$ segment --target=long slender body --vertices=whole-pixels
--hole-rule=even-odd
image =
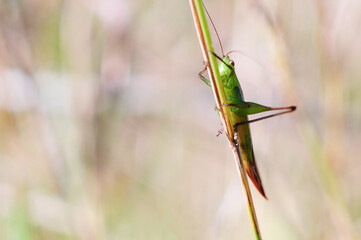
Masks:
[[[246,124],[237,126],[237,136],[239,144],[240,151],[244,162],[245,170],[255,186],[262,195],[267,198],[263,188],[262,182],[260,176],[255,159],[253,148],[251,133],[249,124]],[[234,63],[228,57],[224,57],[222,62],[219,63],[219,69],[224,87],[224,89],[227,99],[227,104],[242,105],[248,105],[244,100],[243,92],[240,85],[234,70],[230,71],[229,67],[231,66],[234,67]],[[234,122],[248,122],[248,114],[253,114],[247,111],[251,108],[230,107],[234,120]],[[228,67],[225,63],[229,65]]]
[[[279,107],[274,108],[262,105],[252,102],[245,102],[242,90],[236,75],[234,67],[234,63],[227,55],[222,58],[216,55],[215,55],[220,61],[218,66],[227,100],[227,106],[230,107],[232,116],[231,115],[232,120],[235,124],[234,126],[239,145],[239,149],[242,157],[247,174],[260,193],[267,199],[258,170],[254,155],[251,135],[249,123],[280,115],[294,111],[296,108],[295,106]],[[283,110],[285,111],[258,118],[251,120],[248,119],[248,115],[255,114],[274,110]],[[209,86],[212,86],[209,80],[202,76],[202,74],[206,69],[206,68],[199,73],[199,78]]]
[[[230,108],[232,113],[233,122],[240,123],[248,122],[248,115],[273,110],[272,108],[261,105],[251,102],[245,102],[241,88],[234,70],[234,62],[226,55],[219,64],[219,71],[221,75],[225,93],[227,98],[227,104],[231,104]],[[249,124],[245,124],[236,126],[238,142],[243,161],[244,161],[245,170],[255,186],[262,195],[267,198],[264,191],[259,172],[258,171],[254,155],[252,141]],[[202,81],[204,81],[207,85],[211,86],[211,82],[202,76],[203,71],[199,75]]]

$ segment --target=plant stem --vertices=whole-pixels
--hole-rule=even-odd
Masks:
[[[247,200],[248,208],[256,239],[261,240],[261,236],[252,197],[243,163],[243,160],[239,150],[233,138],[234,134],[233,126],[235,123],[233,120],[232,114],[228,107],[223,107],[227,102],[222,82],[218,68],[217,59],[211,52],[214,52],[211,38],[206,18],[203,8],[201,0],[189,0],[198,37],[201,47],[205,63],[207,67],[217,107],[221,117],[222,123],[225,128],[228,142],[233,154],[241,180],[242,184]]]

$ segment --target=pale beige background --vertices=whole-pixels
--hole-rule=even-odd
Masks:
[[[187,1],[73,0],[13,0],[0,3],[0,239],[20,240],[27,239],[95,239],[254,239],[238,176],[232,156],[224,137],[215,138],[221,122],[214,110],[214,100],[210,89],[197,78],[203,61]],[[357,239],[361,234],[361,138],[360,131],[361,81],[361,1],[259,0],[205,1],[219,32],[225,51],[239,49],[247,55],[232,54],[246,99],[270,106],[298,105],[295,113],[253,124],[252,129],[256,157],[269,200],[265,201],[252,187],[257,212],[264,239]],[[219,54],[219,45],[214,43]]]

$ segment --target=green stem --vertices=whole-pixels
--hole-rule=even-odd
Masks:
[[[261,240],[261,236],[252,197],[241,154],[233,139],[234,134],[233,127],[235,123],[229,108],[221,107],[227,103],[225,94],[220,74],[218,68],[217,58],[210,52],[214,52],[212,44],[212,40],[210,34],[206,17],[201,0],[189,0],[190,5],[193,15],[194,21],[204,58],[205,64],[207,65],[211,83],[216,102],[222,121],[223,126],[225,126],[229,144],[233,154],[241,180],[242,184],[247,200],[248,208],[256,239]]]

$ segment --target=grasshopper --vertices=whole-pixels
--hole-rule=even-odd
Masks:
[[[267,199],[262,183],[260,175],[257,166],[254,154],[251,133],[249,124],[255,122],[283,114],[292,112],[296,110],[296,106],[276,107],[270,107],[252,102],[246,102],[239,82],[235,72],[235,65],[234,61],[230,59],[229,54],[236,51],[232,51],[224,55],[223,48],[219,36],[211,18],[210,17],[208,11],[205,9],[215,31],[220,44],[223,56],[221,57],[213,52],[210,52],[220,61],[218,65],[227,102],[223,107],[230,107],[231,111],[234,115],[237,123],[233,126],[235,134],[234,137],[239,147],[247,174],[263,197]],[[275,110],[283,110],[280,112],[251,120],[248,119],[248,115],[271,111]],[[199,74],[199,78],[209,86],[211,87],[211,82],[202,75],[207,69],[207,64]]]

